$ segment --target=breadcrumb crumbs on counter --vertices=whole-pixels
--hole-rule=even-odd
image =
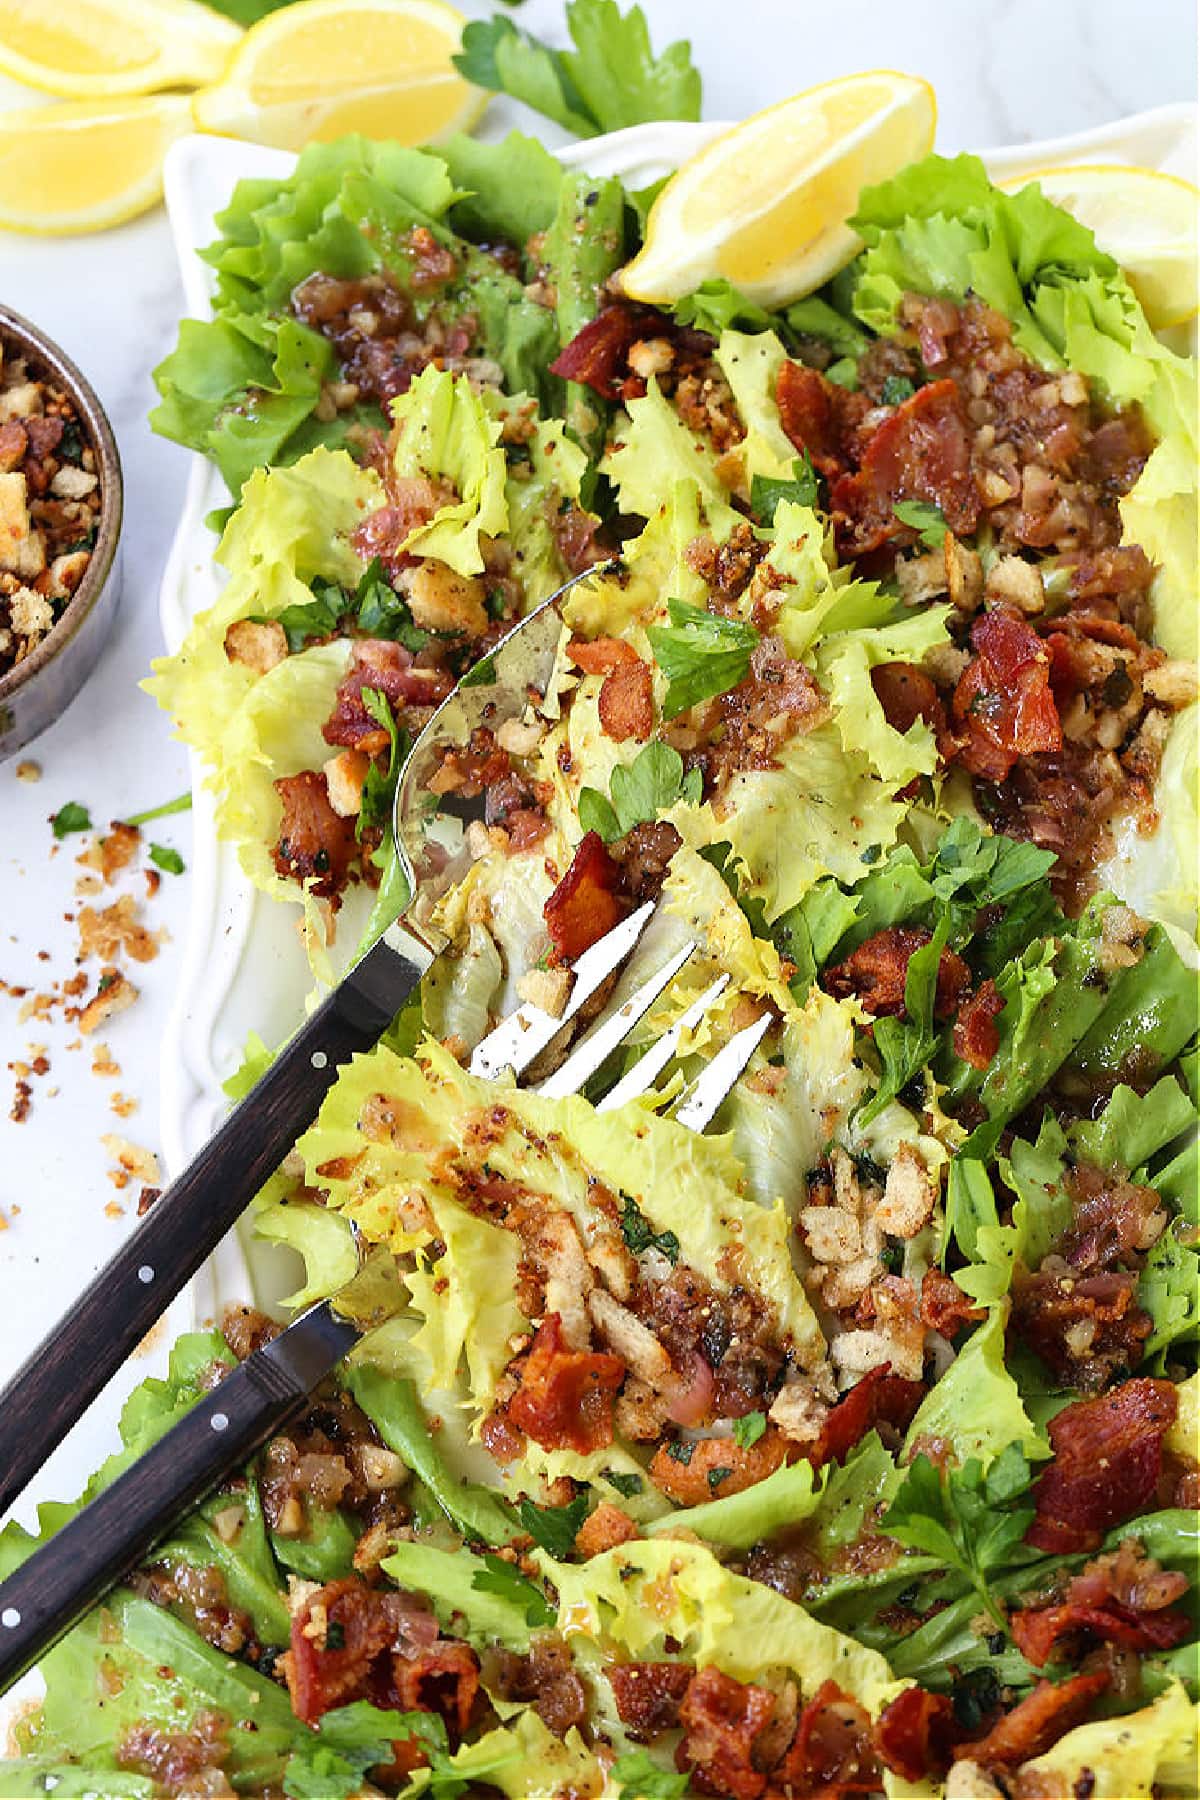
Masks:
[[[109,1098],[109,1108],[117,1116],[121,1118],[129,1117],[138,1110],[139,1102],[136,1098],[117,1091]]]
[[[42,769],[39,763],[31,759],[24,759],[16,764],[15,774],[18,780],[31,784],[38,782],[42,776]]]
[[[109,1046],[104,1042],[98,1042],[93,1047],[91,1066],[92,1073],[102,1079],[119,1077],[121,1073],[120,1065],[113,1059]]]
[[[158,1186],[161,1182],[161,1173],[158,1159],[152,1151],[116,1134],[102,1134],[100,1142],[117,1167],[109,1171],[109,1178],[119,1187],[125,1187],[132,1178],[147,1186]]]

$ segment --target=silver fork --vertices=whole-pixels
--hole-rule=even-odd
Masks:
[[[304,1408],[309,1394],[352,1348],[367,1322],[350,1316],[354,1282],[304,1312],[273,1341],[247,1358],[164,1437],[0,1586],[0,1692],[21,1676],[200,1499]],[[477,699],[463,703],[458,689],[422,734],[398,787],[394,829],[419,904],[388,931],[314,1018],[339,1001],[353,1028],[340,1039],[338,1061],[373,1044],[441,948],[427,921],[429,901],[462,873],[452,838],[420,797],[447,743],[465,743],[478,723],[514,716],[549,680],[558,634],[547,629],[553,601],[540,614],[540,687],[531,679],[519,694],[504,669],[504,644],[495,654],[498,675],[482,720]],[[568,1003],[557,1018],[526,1002],[481,1041],[471,1059],[471,1072],[492,1080],[508,1070],[518,1079],[565,1032],[630,958],[655,912],[648,901],[583,953],[574,964]],[[690,942],[665,961],[618,1007],[602,1012],[537,1091],[552,1098],[577,1093],[595,1076],[690,960],[698,946]],[[672,1108],[676,1122],[702,1132],[738,1079],[772,1021],[766,1012],[726,1042]],[[597,1103],[605,1111],[650,1094],[684,1042],[724,992],[730,977],[721,974]],[[247,1193],[243,1177],[237,1211],[273,1170],[317,1106],[285,1104],[286,1134],[281,1142],[278,1117],[263,1131],[272,1153]],[[297,1066],[296,1045],[324,1094],[337,1074],[321,1035],[314,1038],[310,1021],[279,1059]],[[403,977],[390,967],[388,986],[364,978],[383,956],[403,961]],[[262,1112],[258,1088],[234,1113],[252,1128]],[[448,706],[447,734],[435,742],[430,735]],[[209,1250],[221,1234],[210,1226],[201,1235]],[[111,1321],[118,1284],[103,1310]],[[170,1199],[170,1191],[148,1216],[147,1225]],[[59,1346],[52,1341],[51,1361],[59,1368]],[[10,1413],[3,1426],[11,1440],[14,1426]],[[155,1275],[148,1262],[138,1277]]]

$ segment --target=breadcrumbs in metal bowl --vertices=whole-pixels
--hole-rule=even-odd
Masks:
[[[122,511],[121,471],[114,435],[97,397],[74,364],[28,321],[0,306],[0,758],[7,757],[42,731],[69,706],[96,662],[115,615],[119,594],[118,546]]]

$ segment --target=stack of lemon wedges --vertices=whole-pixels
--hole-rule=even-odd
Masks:
[[[155,203],[161,191],[162,157],[175,138],[199,129],[293,149],[354,130],[415,144],[432,142],[475,123],[486,97],[459,77],[450,60],[459,45],[464,18],[443,0],[300,0],[244,31],[198,0],[0,0],[0,73],[57,100],[0,113],[0,227],[58,233],[95,230],[129,218]]]

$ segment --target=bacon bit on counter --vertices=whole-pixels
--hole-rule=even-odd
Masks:
[[[1104,1533],[1142,1510],[1154,1497],[1161,1468],[1163,1438],[1175,1419],[1178,1405],[1176,1388],[1169,1380],[1143,1377],[1132,1379],[1102,1397],[1074,1402],[1057,1413],[1047,1426],[1054,1457],[1033,1486],[1036,1515],[1025,1540],[1037,1549],[1060,1554],[1096,1549]]]

